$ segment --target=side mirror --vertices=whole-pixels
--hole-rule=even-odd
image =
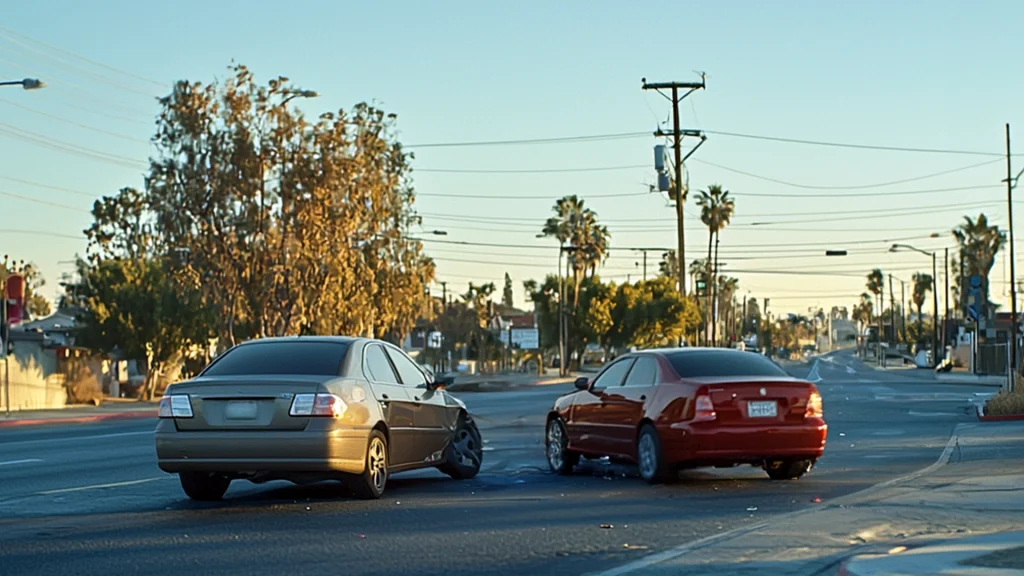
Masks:
[[[455,378],[451,376],[441,375],[436,375],[431,383],[430,381],[427,386],[428,390],[433,390],[444,389],[454,383]]]
[[[588,390],[590,383],[588,377],[580,377],[574,381],[575,388],[579,390]]]

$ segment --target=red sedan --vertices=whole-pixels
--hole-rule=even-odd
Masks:
[[[672,478],[682,469],[704,467],[730,467],[745,463],[762,467],[773,480],[796,479],[806,473],[823,454],[827,433],[820,394],[812,383],[791,377],[776,364],[759,354],[727,349],[697,348],[676,348],[639,351],[621,356],[607,365],[592,381],[582,377],[576,381],[576,391],[558,398],[548,416],[546,431],[547,458],[553,471],[569,475],[581,457],[605,457],[637,463],[642,477],[652,483]]]

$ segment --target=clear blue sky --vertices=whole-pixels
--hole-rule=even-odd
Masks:
[[[323,95],[303,105],[316,113],[374,99],[398,115],[406,144],[591,135],[652,130],[670,113],[664,98],[640,90],[640,80],[695,80],[695,69],[708,72],[708,90],[694,94],[682,107],[683,126],[711,131],[896,146],[1003,152],[1003,123],[1016,125],[1024,152],[1024,75],[1020,74],[1019,23],[1024,22],[1024,4],[1010,0],[865,2],[755,1],[628,3],[602,0],[516,3],[439,1],[331,2],[324,0],[221,2],[186,0],[171,3],[51,0],[7,5],[0,33],[0,78],[39,77],[50,84],[44,91],[0,90],[0,191],[63,205],[58,207],[0,195],[3,228],[75,235],[89,225],[90,195],[110,194],[123,186],[141,186],[157,98],[177,79],[208,81],[222,76],[232,58],[247,65],[263,80],[280,74]],[[890,239],[915,237],[919,248],[952,246],[948,231],[968,213],[986,212],[994,222],[1006,225],[1005,194],[999,186],[1007,168],[997,157],[868,151],[770,142],[712,134],[688,166],[693,190],[719,182],[737,198],[734,224],[722,234],[722,259],[730,270],[839,271],[857,277],[738,273],[744,293],[771,298],[775,313],[853,304],[870,268],[878,266],[908,280],[915,270],[931,270],[921,255],[885,253]],[[640,167],[596,172],[504,174],[417,173],[416,183],[426,228],[448,230],[448,239],[546,247],[542,249],[427,245],[438,262],[439,278],[462,291],[469,280],[499,282],[508,270],[522,302],[521,281],[553,271],[557,254],[553,241],[534,238],[557,196],[579,193],[611,228],[613,253],[602,275],[620,280],[639,278],[641,255],[615,246],[674,247],[673,212],[662,197],[644,193],[655,180],[653,169]],[[424,148],[416,152],[416,169],[554,169],[651,165],[653,136],[592,143],[497,147]],[[4,231],[1,252],[38,263],[53,288],[84,240]],[[986,166],[894,186],[847,190],[801,188],[731,172],[707,163],[804,186],[849,187],[885,183],[986,162]],[[689,260],[706,250],[707,236],[690,203],[687,238]],[[828,244],[859,251],[841,260],[807,256]],[[921,211],[934,204],[933,213],[865,218],[870,209]],[[55,148],[53,140],[115,157],[87,158]],[[974,189],[911,195],[876,195],[887,192],[967,187]],[[993,272],[993,283],[1008,279],[1001,260]],[[429,196],[444,193],[480,195],[470,200]],[[648,274],[656,274],[658,253],[649,254]],[[1003,283],[992,294],[1003,303]],[[43,44],[12,37],[10,30]]]

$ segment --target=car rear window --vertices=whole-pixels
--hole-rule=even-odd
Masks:
[[[671,353],[667,354],[667,358],[681,378],[697,378],[743,376],[788,377],[787,373],[770,360],[759,354],[734,350],[723,350],[691,351]]]
[[[341,364],[349,347],[346,342],[297,341],[293,342],[258,342],[238,346],[228,351],[203,371],[203,376],[272,375],[295,375],[338,376]]]

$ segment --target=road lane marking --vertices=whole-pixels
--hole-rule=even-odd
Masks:
[[[115,433],[96,435],[67,437],[17,441],[11,442],[0,442],[0,446],[20,446],[34,444],[57,443],[77,441],[84,441],[100,439],[142,435],[153,435],[155,431],[149,430],[142,431]]]
[[[43,462],[43,459],[33,458],[28,459],[24,459],[2,462],[0,462],[0,466],[4,466],[22,464],[30,463]]]
[[[820,382],[824,379],[820,376],[819,369],[819,361],[815,359],[815,362],[808,374],[807,380],[811,382]]]
[[[126,486],[137,485],[170,478],[170,476],[164,477],[157,477],[139,480],[102,484],[86,486],[68,488],[43,491],[35,493],[34,495],[49,495],[76,492],[97,489],[122,487]]]

